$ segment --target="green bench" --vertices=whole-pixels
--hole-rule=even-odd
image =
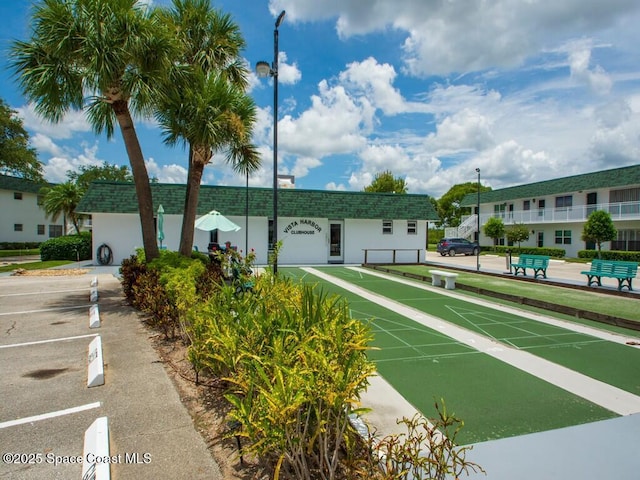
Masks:
[[[602,277],[615,278],[618,282],[618,290],[621,291],[623,287],[627,287],[630,292],[632,289],[632,280],[637,275],[638,262],[618,261],[594,259],[591,264],[590,271],[583,271],[580,273],[588,276],[588,287],[593,285],[602,286],[601,281]]]
[[[514,274],[516,277],[520,271],[525,276],[527,276],[526,269],[532,269],[534,273],[534,278],[537,278],[540,274],[543,278],[547,278],[546,274],[546,270],[548,267],[550,256],[522,254],[519,257],[517,262],[512,262],[511,265],[514,269]]]

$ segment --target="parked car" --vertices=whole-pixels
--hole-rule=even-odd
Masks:
[[[477,242],[470,242],[469,240],[462,238],[442,238],[437,245],[437,251],[443,256],[447,255],[454,256],[459,253],[463,253],[466,255],[478,255],[479,251],[479,246]]]

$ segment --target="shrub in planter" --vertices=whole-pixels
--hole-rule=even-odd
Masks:
[[[63,260],[78,261],[92,259],[91,250],[92,241],[90,232],[81,232],[80,234],[63,236],[50,239],[42,243],[40,247],[40,255],[42,261],[57,260]]]

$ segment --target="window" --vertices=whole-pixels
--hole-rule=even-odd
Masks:
[[[415,220],[408,220],[407,223],[407,234],[410,235],[416,235],[417,233],[417,221]]]
[[[22,194],[22,192],[14,192],[14,199],[17,200],[21,200],[23,199]]]
[[[531,206],[531,201],[529,200],[525,200],[523,203],[523,210],[527,211],[530,210]]]
[[[505,218],[506,203],[502,203],[504,204],[498,204],[494,205],[494,217],[499,218]]]
[[[37,195],[37,205],[39,206],[43,206],[44,204],[44,196],[42,195]]]
[[[37,225],[37,234],[40,235],[44,235],[45,233],[45,225],[39,225],[41,224]]]
[[[383,220],[382,223],[382,233],[385,234],[393,234],[393,221],[391,220]]]
[[[566,245],[571,244],[571,231],[569,230],[556,230],[555,233],[555,244],[562,244]]]
[[[572,195],[569,195],[565,196],[560,196],[555,198],[555,207],[558,208],[568,208],[572,207]]]
[[[60,225],[49,225],[49,237],[52,238],[58,237],[62,236],[62,226]]]
[[[544,211],[546,203],[544,199],[542,199],[538,201],[538,215],[539,217],[543,217],[544,215]]]
[[[18,232],[22,232],[23,230],[23,224],[14,224],[14,231]]]

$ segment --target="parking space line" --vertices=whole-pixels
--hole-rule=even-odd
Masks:
[[[22,314],[41,313],[45,312],[56,311],[76,309],[84,308],[88,308],[93,304],[88,304],[77,306],[63,307],[59,307],[43,309],[32,310],[26,311],[6,312],[0,313],[0,316],[18,315]]]
[[[0,345],[0,349],[36,345],[50,343],[61,341],[65,341],[85,338],[94,337],[98,336],[98,334],[87,334],[85,335],[75,336],[71,337],[67,337],[52,339],[38,341],[30,342],[15,344],[4,345]]]
[[[3,297],[22,296],[33,295],[54,294],[71,292],[89,290],[85,287],[81,288],[62,290],[58,291],[48,290],[45,292],[41,291],[31,292],[14,293],[8,294],[0,294],[0,298]]]
[[[52,412],[10,421],[2,422],[0,424],[0,429],[2,429],[10,427],[57,417],[77,413],[88,410],[98,408],[101,406],[101,402],[96,402],[88,404]]]

